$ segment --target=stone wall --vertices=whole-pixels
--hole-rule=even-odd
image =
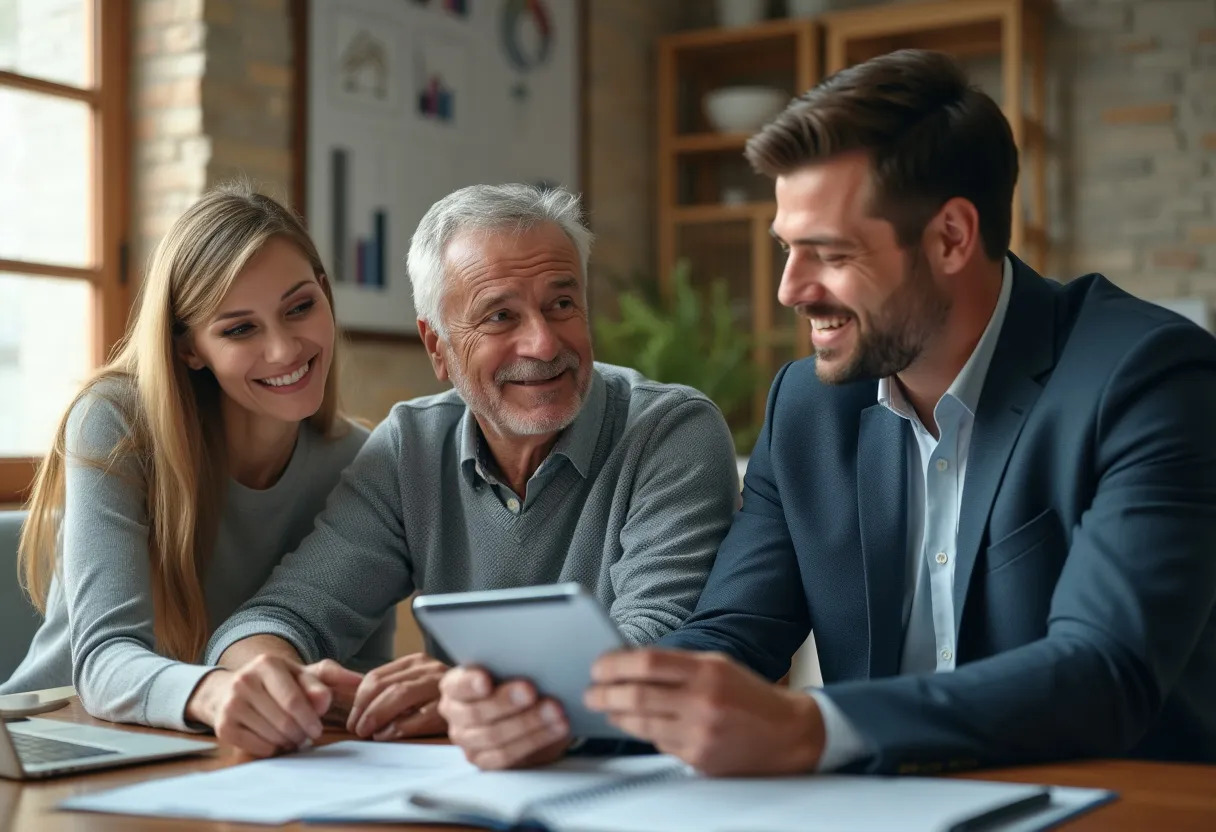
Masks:
[[[1066,105],[1056,138],[1063,175],[1064,201],[1056,234],[1062,238],[1072,273],[1103,271],[1133,293],[1151,298],[1195,294],[1216,302],[1216,0],[1059,0],[1052,44],[1052,70]]]
[[[202,193],[207,183],[206,172],[211,155],[211,142],[203,131],[202,88],[206,63],[203,0],[136,0],[133,4],[131,80],[132,138],[132,250],[135,264],[143,264],[175,218]]]

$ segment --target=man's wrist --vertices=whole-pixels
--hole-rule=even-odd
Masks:
[[[792,724],[797,727],[789,771],[793,773],[808,773],[816,770],[824,750],[826,739],[826,731],[823,716],[818,704],[814,698],[799,692],[790,691],[787,695],[792,698],[795,718]]]

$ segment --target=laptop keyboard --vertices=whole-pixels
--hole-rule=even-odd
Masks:
[[[43,737],[14,733],[10,734],[18,755],[24,765],[45,764],[79,760],[118,753],[112,750],[61,741]]]

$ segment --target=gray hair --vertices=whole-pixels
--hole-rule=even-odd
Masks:
[[[593,235],[581,220],[582,210],[579,197],[561,187],[545,188],[523,184],[475,185],[462,188],[437,201],[422,218],[412,238],[407,260],[407,265],[417,317],[427,321],[441,337],[446,338],[446,331],[440,314],[446,271],[446,249],[453,239],[468,231],[512,231],[520,234],[542,224],[553,223],[563,231],[577,249],[585,280]]]

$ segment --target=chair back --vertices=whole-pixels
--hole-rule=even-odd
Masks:
[[[41,623],[41,617],[25,596],[18,581],[17,566],[18,543],[26,511],[0,511],[0,681],[7,680],[25,656],[35,633]]]

